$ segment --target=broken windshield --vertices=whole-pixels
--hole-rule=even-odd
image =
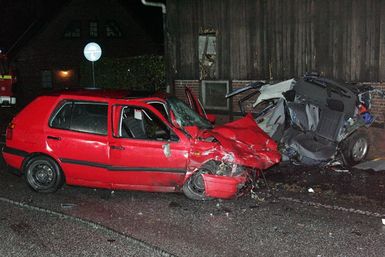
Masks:
[[[213,127],[209,121],[203,118],[197,113],[190,108],[187,104],[180,100],[175,97],[168,97],[167,101],[176,118],[176,122],[182,127],[191,126],[196,126],[200,128],[206,129],[210,129]]]

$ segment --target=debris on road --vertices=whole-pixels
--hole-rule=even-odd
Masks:
[[[312,188],[308,188],[308,192],[311,193],[315,193],[314,189]]]
[[[383,158],[380,158],[376,159],[361,163],[353,167],[355,168],[363,170],[367,170],[371,169],[375,171],[384,171],[385,169],[385,159]]]
[[[251,193],[251,198],[254,199],[259,202],[264,202],[265,200],[265,198],[261,197],[259,197],[257,193],[253,191]]]
[[[77,206],[76,204],[68,203],[62,203],[61,206],[61,208],[66,209],[70,209]]]

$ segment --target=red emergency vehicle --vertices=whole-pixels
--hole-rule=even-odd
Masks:
[[[16,102],[16,97],[14,97],[13,92],[13,86],[15,85],[16,81],[16,77],[8,62],[7,57],[5,54],[1,53],[1,49],[0,51],[0,104],[1,106],[6,105],[14,105]]]

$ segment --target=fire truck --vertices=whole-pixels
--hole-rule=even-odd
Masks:
[[[8,62],[7,56],[0,51],[0,106],[11,106],[16,104],[16,97],[14,97],[13,92],[13,87],[16,83],[16,77],[14,72],[10,66]]]

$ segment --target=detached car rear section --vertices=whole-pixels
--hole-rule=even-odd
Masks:
[[[255,82],[231,93],[226,96],[231,97],[238,94],[245,94],[239,102],[242,111],[246,102],[255,95],[256,99],[253,104],[254,117],[259,126],[268,134],[279,143],[283,161],[289,161],[295,164],[310,165],[334,165],[338,164],[353,165],[365,159],[370,145],[364,128],[370,127],[375,118],[370,112],[372,96],[376,94],[383,96],[384,92],[368,86],[361,87],[345,85],[329,79],[310,74],[298,79],[291,79],[277,83]]]
[[[163,192],[184,192],[190,199],[201,200],[212,198],[231,198],[241,194],[261,171],[279,162],[281,157],[276,144],[266,133],[259,129],[254,120],[249,116],[228,124],[215,127],[177,98],[171,97],[126,98],[116,92],[80,90],[53,94],[39,97],[21,111],[12,121],[7,130],[3,156],[8,165],[19,170],[24,176],[28,185],[35,191],[48,193],[54,192],[65,182],[70,185],[103,188]]]

